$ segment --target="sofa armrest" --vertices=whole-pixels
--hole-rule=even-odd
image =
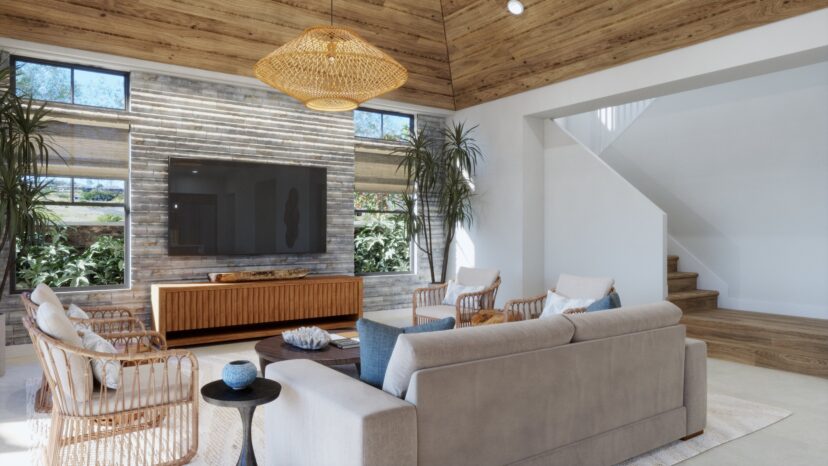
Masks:
[[[349,465],[417,465],[417,424],[415,407],[411,404],[337,371],[309,360],[292,360],[268,364],[265,376],[282,384],[281,397],[265,406],[266,465],[319,465],[326,464]]]
[[[686,435],[690,436],[704,430],[706,424],[707,404],[707,350],[705,341],[686,338],[685,349],[684,405],[686,409],[687,429]]]

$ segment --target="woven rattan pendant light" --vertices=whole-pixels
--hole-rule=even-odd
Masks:
[[[257,62],[254,68],[254,75],[265,83],[301,101],[309,108],[322,111],[347,111],[357,108],[361,103],[402,86],[407,81],[407,70],[395,60],[348,29],[333,26],[333,0],[331,4],[331,25],[311,27],[305,30],[299,37],[288,42]]]

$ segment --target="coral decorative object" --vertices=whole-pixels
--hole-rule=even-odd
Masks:
[[[257,371],[256,367],[252,362],[244,360],[236,360],[225,365],[222,371],[222,379],[226,385],[235,390],[241,390],[247,388],[257,377]]]
[[[325,331],[317,327],[301,327],[291,331],[284,332],[282,336],[285,342],[302,349],[311,350],[318,350],[327,346],[330,341],[330,335]]]

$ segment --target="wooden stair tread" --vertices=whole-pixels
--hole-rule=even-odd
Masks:
[[[726,309],[709,309],[685,314],[681,322],[686,326],[688,337],[704,340],[708,345],[708,356],[759,366],[791,371],[828,378],[828,320]]]
[[[695,272],[668,272],[667,276],[668,280],[673,279],[693,278],[697,278],[699,274]]]
[[[679,256],[675,255],[668,255],[667,258],[668,260],[677,261],[679,258]]]
[[[718,297],[719,292],[714,290],[692,290],[688,291],[683,291],[673,292],[668,294],[667,299],[671,301],[674,300],[683,300],[703,298]]]

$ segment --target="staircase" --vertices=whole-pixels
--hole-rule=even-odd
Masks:
[[[684,313],[688,313],[717,308],[719,292],[714,290],[701,290],[697,289],[697,285],[698,273],[692,272],[679,272],[678,267],[679,257],[674,255],[667,256],[668,280],[668,291],[667,300],[681,308]]]

